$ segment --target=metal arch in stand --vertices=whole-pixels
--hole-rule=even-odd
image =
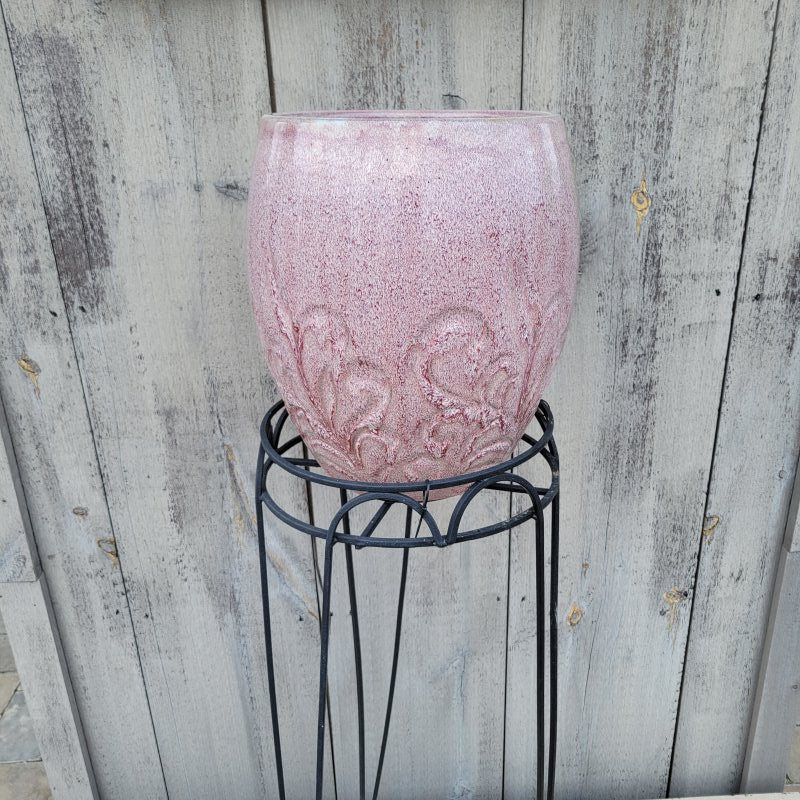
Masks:
[[[318,461],[307,457],[300,435],[282,439],[288,414],[282,402],[277,403],[266,413],[260,428],[260,446],[256,474],[256,513],[269,692],[279,798],[286,800],[272,642],[263,505],[288,526],[325,542],[324,552],[316,766],[316,800],[322,799],[330,623],[331,581],[334,545],[344,544],[353,633],[358,723],[359,766],[359,799],[366,800],[365,745],[363,679],[353,551],[367,546],[403,549],[391,673],[380,751],[371,798],[377,800],[389,733],[399,657],[409,549],[430,546],[444,547],[509,531],[533,519],[535,542],[536,598],[536,800],[553,800],[556,749],[557,709],[557,625],[556,620],[559,531],[559,458],[553,434],[554,420],[548,404],[542,399],[534,416],[542,431],[538,439],[527,434],[521,439],[526,448],[510,460],[485,469],[452,478],[404,483],[378,484],[334,478],[312,469],[319,468]],[[317,484],[339,489],[341,506],[326,529],[300,519],[280,507],[268,490],[268,477],[272,468],[308,484]],[[530,499],[530,507],[508,518],[480,528],[460,531],[462,518],[471,501],[483,491],[499,491],[524,495]],[[545,529],[544,508],[551,506],[551,559],[549,605],[549,722],[546,790],[545,785]],[[444,535],[426,507],[432,492],[461,486],[463,493],[452,513]],[[548,465],[552,481],[548,487],[537,487],[511,470],[538,455]],[[406,505],[404,537],[391,538],[374,535],[392,504]],[[351,532],[349,511],[367,502],[380,502],[377,510],[360,533]],[[294,449],[302,449],[302,456],[286,456]],[[414,514],[419,519],[412,535]],[[419,535],[425,523],[428,535]],[[359,493],[348,499],[348,492]]]

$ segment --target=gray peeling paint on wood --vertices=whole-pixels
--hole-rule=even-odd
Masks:
[[[0,608],[12,645],[16,664],[24,683],[27,703],[54,800],[98,800],[99,795],[85,740],[84,733],[68,673],[45,576],[41,574],[36,581],[0,584]]]
[[[270,107],[261,8],[256,0],[232,6],[205,1],[188,10],[172,3],[38,2],[36,7],[11,0],[3,3],[55,256],[41,271],[48,281],[60,278],[112,523],[90,543],[103,567],[83,580],[93,586],[106,575],[122,575],[166,787],[170,798],[259,797],[275,793],[252,500],[258,419],[274,397],[251,318],[245,274],[243,193],[226,187],[246,185],[259,117]],[[278,665],[285,719],[286,769],[298,778],[301,797],[310,795],[305,743],[313,733],[314,669],[318,647],[309,543],[275,528],[270,533],[277,652],[291,654]],[[164,794],[159,765],[148,765],[139,772],[154,784],[147,796]],[[74,524],[93,525],[96,507],[82,498],[71,503],[91,510]],[[285,488],[283,500],[303,513],[305,498]],[[109,736],[115,747],[124,743],[124,735]],[[144,721],[131,727],[148,737]],[[49,367],[42,364],[42,396]],[[147,702],[131,705],[147,714]]]
[[[0,472],[0,582],[35,581],[41,571],[27,507],[27,503],[19,476],[15,455],[1,397],[0,399]]]
[[[154,800],[166,796],[122,574],[100,549],[99,541],[113,537],[79,367],[67,317],[28,134],[39,123],[31,113],[25,118],[14,70],[36,88],[27,102],[57,120],[46,70],[36,68],[40,42],[35,34],[25,35],[13,25],[14,8],[4,2],[2,10],[15,47],[14,64],[5,35],[0,36],[0,98],[3,107],[0,159],[5,175],[0,184],[0,271],[3,283],[0,300],[0,389],[31,525],[53,603],[53,613],[100,793],[108,799],[143,795]],[[41,664],[32,656],[20,667],[33,714],[48,708],[33,696],[39,670],[51,669],[43,652]],[[62,181],[70,181],[68,166],[54,155],[51,167]],[[9,613],[23,613],[18,623],[25,624],[23,604],[9,606]],[[33,721],[41,727],[48,725],[47,717]],[[66,766],[54,763],[51,772]]]
[[[747,206],[774,15],[772,4],[668,3],[638,5],[620,2],[527,3],[523,106],[562,113],[571,139],[581,207],[582,249],[577,298],[570,333],[547,394],[555,413],[563,486],[559,613],[560,649],[559,761],[557,785],[565,797],[626,798],[662,795],[667,789],[698,548]],[[506,733],[506,798],[523,797],[536,769],[530,758],[534,692],[528,680],[536,631],[522,598],[533,597],[530,538],[515,534],[513,538],[509,595],[508,718]]]
[[[677,729],[671,790],[678,796],[739,789],[774,584],[800,449],[800,347],[797,336],[800,326],[800,156],[797,131],[800,124],[800,72],[797,58],[800,6],[789,1],[779,6],[744,242],[707,506],[710,518],[720,520],[711,533],[702,538],[691,629],[686,658],[680,716]],[[776,752],[789,747],[780,737],[789,733],[776,721],[770,736]]]

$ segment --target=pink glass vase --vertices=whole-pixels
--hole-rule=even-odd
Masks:
[[[555,115],[525,112],[372,111],[273,114],[262,121],[250,188],[248,225],[250,281],[255,314],[269,366],[292,419],[313,454],[329,475],[381,483],[443,478],[483,468],[507,459],[531,420],[563,343],[573,301],[579,250],[579,229],[575,188],[563,123]]]

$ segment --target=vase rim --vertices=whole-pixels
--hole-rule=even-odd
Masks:
[[[282,120],[304,122],[347,121],[411,121],[422,120],[445,121],[487,121],[538,120],[560,120],[559,115],[548,112],[521,110],[488,109],[476,110],[442,109],[378,110],[353,109],[347,110],[300,111],[292,112],[274,112],[263,116],[261,121]]]

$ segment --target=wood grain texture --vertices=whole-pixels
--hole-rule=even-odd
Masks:
[[[20,480],[3,404],[0,399],[0,462],[0,557],[0,582],[35,581],[41,570],[23,489]]]
[[[781,792],[776,793],[755,794],[737,795],[718,795],[711,797],[699,797],[691,798],[691,800],[736,800],[739,798],[753,798],[753,800],[787,800],[786,795]]]
[[[770,2],[731,5],[717,2],[641,4],[621,0],[602,4],[583,2],[526,4],[523,106],[561,112],[570,133],[582,212],[582,255],[576,307],[568,340],[547,395],[553,406],[562,464],[562,549],[561,553],[559,750],[557,784],[559,797],[628,798],[663,795],[666,790],[706,488],[772,29],[773,15]],[[506,798],[523,797],[532,776],[532,686],[526,683],[534,640],[532,615],[522,610],[532,591],[528,537],[520,533],[512,539],[506,749]],[[630,199],[644,179],[652,203],[637,232],[637,215]]]
[[[791,743],[800,707],[800,627],[798,623],[798,610],[800,606],[800,553],[781,548],[774,592],[764,644],[764,654],[760,668],[755,693],[752,718],[748,736],[740,791],[749,792],[780,791],[784,785]]]
[[[33,531],[53,601],[54,610],[99,790],[104,798],[164,797],[164,785],[121,571],[114,560],[114,535],[108,513],[68,319],[66,313],[5,30],[0,38],[0,103],[3,109],[0,157],[4,172],[0,187],[0,389]],[[30,48],[38,46],[34,33],[18,44],[18,62],[25,71]],[[36,691],[38,675],[26,675],[21,664],[22,677]],[[25,624],[27,613],[19,604],[8,611],[22,613],[22,619],[8,624]],[[68,169],[69,164],[53,157],[50,169]],[[48,708],[31,696],[32,713]],[[48,667],[32,661],[25,666],[35,671]],[[48,716],[33,721],[40,727],[48,725]],[[57,119],[57,108],[41,109]],[[10,26],[9,5],[2,6]],[[48,79],[39,74],[44,89]]]
[[[54,800],[98,800],[99,796],[53,612],[45,575],[40,575],[37,581],[0,584],[0,607],[12,645],[16,664],[23,681],[23,689]]]
[[[498,797],[502,792],[502,769],[507,559],[506,536],[444,550],[417,551],[411,554],[394,710],[380,797]],[[274,0],[266,4],[277,111],[334,108],[517,108],[520,90],[522,2],[299,3]],[[366,708],[367,791],[369,795],[376,770],[391,664],[394,623],[402,553],[364,550],[354,553],[364,669]],[[338,797],[358,797],[357,727],[352,638],[343,546],[335,549],[331,641],[331,717]],[[477,502],[464,519],[464,526],[487,524],[508,515],[508,499]],[[339,506],[336,493],[315,489],[313,503],[316,522],[325,526]],[[402,536],[405,512],[395,508],[384,522],[383,533]],[[432,510],[440,524],[449,516],[454,500],[432,503]],[[352,515],[353,531],[359,531],[370,514],[363,506]]]
[[[800,33],[800,7],[792,2],[780,4],[749,211],[708,500],[707,534],[703,536],[674,758],[672,790],[677,796],[738,790],[778,557],[783,539],[800,446],[800,340],[800,152],[797,130],[800,125],[800,98],[797,44]]]
[[[270,0],[266,3],[276,109],[280,111],[365,108],[518,108],[520,96],[522,25],[522,0],[497,0],[491,3],[454,0],[404,0],[400,2],[357,0],[335,0],[326,4],[310,0]]]
[[[800,460],[795,469],[795,479],[787,520],[784,545],[786,549],[792,552],[800,552]]]
[[[262,15],[258,2],[99,3],[20,0],[3,5],[66,308],[74,339],[115,536],[115,555],[123,572],[168,793],[171,798],[262,798],[275,792],[252,499],[258,422],[275,395],[257,342],[245,277],[244,216],[247,181],[259,118],[269,107]],[[293,777],[292,797],[308,798],[313,784],[307,744],[314,732],[314,678],[317,653],[313,577],[307,545],[300,553],[300,539],[273,531],[270,550],[277,653],[291,655],[280,663],[286,773]],[[160,779],[157,766],[141,769],[142,780]],[[55,279],[51,261],[40,268],[46,280]],[[134,738],[147,733],[138,724],[127,731]],[[303,495],[283,501],[302,507]]]

